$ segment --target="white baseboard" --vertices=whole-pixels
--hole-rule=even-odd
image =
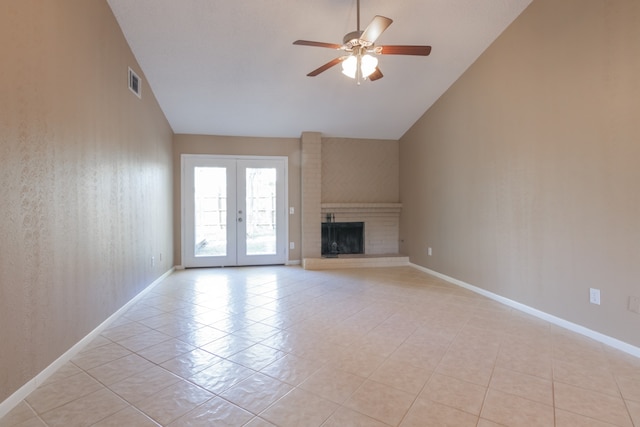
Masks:
[[[509,299],[472,285],[421,266],[416,264],[410,263],[409,265],[419,270],[481,295],[523,312],[534,316],[566,329],[590,338],[631,355],[640,358],[640,348],[625,342],[592,330],[582,326],[531,307]]]
[[[287,261],[286,261],[285,265],[289,266],[300,265],[301,265],[301,260],[289,260]]]
[[[137,302],[146,294],[175,270],[175,268],[171,268],[148,286],[137,295],[78,342],[42,371],[2,402],[0,404],[0,419],[6,415],[39,386],[61,367],[75,356],[89,343],[95,338],[123,313]]]

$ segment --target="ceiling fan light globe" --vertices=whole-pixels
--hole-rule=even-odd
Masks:
[[[363,78],[367,78],[370,75],[375,71],[378,64],[378,59],[375,57],[367,54],[362,56],[361,61],[361,71]]]
[[[349,56],[348,58],[343,61],[342,62],[342,73],[347,76],[351,78],[355,79],[356,75],[357,67],[357,60],[355,56]]]

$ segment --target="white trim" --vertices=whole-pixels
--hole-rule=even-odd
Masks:
[[[300,265],[301,265],[301,260],[289,260],[287,261],[286,261],[285,265],[289,266]]]
[[[4,417],[32,392],[44,382],[61,367],[75,356],[88,344],[102,332],[114,321],[122,314],[145,295],[158,284],[172,273],[175,268],[171,268],[148,286],[102,323],[83,338],[52,363],[16,391],[6,399],[0,403],[0,419]]]
[[[640,348],[625,342],[592,330],[585,327],[528,306],[493,293],[486,290],[469,284],[413,263],[409,263],[410,266],[419,270],[476,293],[506,305],[515,309],[534,316],[566,329],[588,337],[614,348],[636,357],[640,358]]]

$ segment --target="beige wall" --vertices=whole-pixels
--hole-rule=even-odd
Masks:
[[[402,217],[401,226],[402,251],[409,254],[412,262],[640,347],[640,316],[627,310],[628,296],[640,296],[640,99],[640,2],[629,0],[536,0],[499,38],[459,80],[400,140]],[[589,305],[589,287],[602,289],[602,305]],[[433,247],[433,257],[426,256],[427,246]]]
[[[181,154],[195,154],[272,156],[288,156],[288,206],[294,208],[294,215],[289,215],[289,241],[295,243],[295,249],[289,251],[289,261],[300,261],[301,209],[301,192],[300,185],[301,177],[300,158],[300,139],[290,138],[265,138],[225,136],[191,135],[178,134],[174,136],[173,147],[174,191],[174,258],[177,265],[181,265],[181,214],[180,210],[181,200],[181,175],[180,158]]]
[[[322,202],[328,203],[335,202],[360,202],[364,203],[385,202],[399,202],[399,146],[398,141],[343,138],[322,138]]]
[[[143,82],[143,100],[138,99],[127,88],[127,67],[131,66],[144,79],[106,2],[102,0],[73,0],[57,1],[21,0],[0,2],[0,232],[0,403],[36,375],[172,266],[171,157],[172,132],[147,85]]]

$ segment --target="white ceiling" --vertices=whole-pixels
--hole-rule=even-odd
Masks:
[[[356,30],[356,0],[107,0],[162,109],[175,133],[272,137],[299,137],[303,131],[317,131],[326,136],[385,139],[399,139],[527,6],[532,0],[361,0],[361,28],[366,27],[374,15],[383,15],[395,21],[379,38],[377,44],[425,44],[433,46],[429,57],[385,55],[379,57],[379,66],[385,77],[374,82],[366,81],[360,85],[341,74],[339,64],[316,77],[306,77],[307,73],[341,54],[331,49],[292,45],[293,40],[302,39],[341,44],[344,34]]]

